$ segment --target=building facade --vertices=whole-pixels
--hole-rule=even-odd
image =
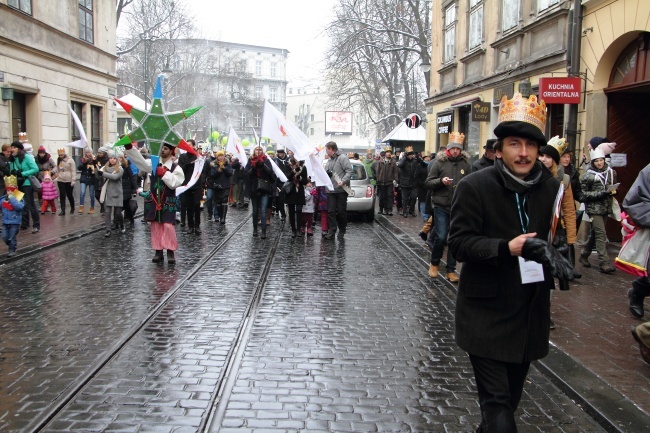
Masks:
[[[646,143],[650,135],[650,124],[647,120],[647,103],[650,90],[650,0],[582,0],[583,9],[581,67],[586,83],[584,101],[578,119],[584,131],[582,143],[583,149],[590,137],[597,136],[606,137],[617,144],[615,151],[623,157],[626,166],[616,167],[618,179],[621,183],[618,196],[621,201],[641,169],[650,163],[650,152]],[[607,235],[620,239],[620,226],[613,224]]]
[[[3,90],[0,105],[0,143],[8,143],[17,140],[19,132],[27,132],[34,149],[43,144],[50,153],[55,154],[57,149],[80,138],[68,106],[73,108],[83,123],[89,144],[95,150],[106,142],[116,140],[116,106],[112,99],[116,94],[116,46],[115,37],[116,15],[114,2],[91,0],[0,0],[0,86]],[[70,148],[78,157],[82,151]]]
[[[541,77],[567,77],[566,60],[568,44],[568,25],[571,2],[567,0],[433,0],[432,50],[429,97],[426,101],[427,111],[427,150],[436,151],[447,144],[450,131],[462,132],[466,135],[465,149],[475,158],[479,157],[486,139],[493,137],[493,130],[497,122],[499,103],[503,95],[512,96],[516,91],[536,95]],[[547,135],[564,135],[566,111],[564,104],[549,104]]]
[[[345,110],[333,106],[327,95],[318,84],[314,84],[310,81],[295,80],[289,84],[287,98],[286,118],[297,126],[316,145],[323,145],[328,141],[333,141],[345,152],[354,152],[362,154],[369,150],[374,151],[377,139],[376,134],[376,129],[370,126],[371,122],[358,110]]]

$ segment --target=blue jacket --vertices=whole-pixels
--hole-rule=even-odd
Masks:
[[[9,225],[13,224],[17,225],[21,224],[22,220],[22,210],[24,206],[24,200],[18,200],[12,195],[5,195],[0,198],[0,209],[2,209],[2,223]],[[14,209],[10,210],[4,207],[3,204],[8,201]]]

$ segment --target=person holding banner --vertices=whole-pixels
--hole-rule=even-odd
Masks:
[[[253,149],[253,154],[246,164],[245,173],[249,181],[250,187],[250,197],[252,204],[253,234],[254,238],[258,236],[258,224],[261,220],[261,239],[266,239],[267,225],[267,209],[272,196],[272,188],[275,188],[276,176],[270,161],[262,147],[258,146]]]
[[[144,197],[144,215],[146,220],[151,223],[151,243],[155,253],[152,262],[157,263],[164,261],[163,250],[167,250],[168,264],[174,264],[176,261],[174,252],[178,249],[178,243],[174,226],[176,221],[177,201],[175,190],[183,184],[185,178],[182,169],[173,160],[175,146],[166,142],[162,142],[159,163],[156,169],[152,172],[152,159],[144,159],[138,149],[133,147],[131,143],[125,144],[125,153],[140,169],[144,169],[151,174],[150,190],[139,193]]]
[[[330,157],[325,168],[327,174],[332,180],[333,190],[327,190],[328,214],[328,234],[323,238],[329,240],[334,239],[338,228],[339,234],[339,238],[343,239],[346,232],[347,224],[347,200],[348,194],[344,188],[349,188],[350,182],[353,172],[352,166],[347,156],[340,152],[336,143],[331,141],[326,144],[326,153]]]

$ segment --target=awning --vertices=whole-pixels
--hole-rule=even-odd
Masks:
[[[451,107],[458,107],[468,105],[476,101],[482,100],[480,96],[476,96],[471,98],[458,101],[455,101],[450,104]]]

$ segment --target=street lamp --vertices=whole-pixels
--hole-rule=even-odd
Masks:
[[[426,93],[427,97],[429,96],[430,86],[430,73],[431,65],[428,63],[420,63],[419,67],[421,71],[424,75],[425,77],[426,89]]]

